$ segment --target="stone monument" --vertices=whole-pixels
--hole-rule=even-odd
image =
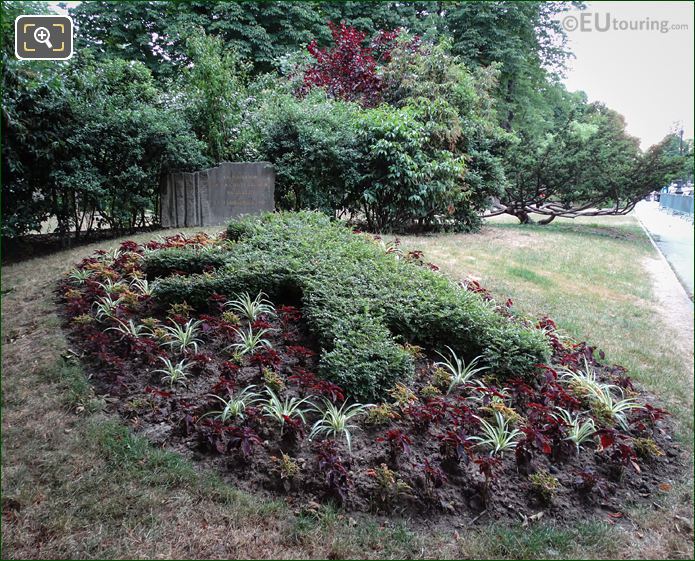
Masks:
[[[162,227],[214,226],[223,224],[232,218],[248,214],[254,214],[274,210],[274,185],[275,175],[273,166],[267,162],[249,162],[237,163],[223,162],[217,167],[192,173],[178,172],[169,174],[163,178],[160,188],[160,219]]]

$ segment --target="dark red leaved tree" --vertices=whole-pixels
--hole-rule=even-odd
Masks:
[[[365,45],[366,34],[343,23],[339,25],[329,23],[334,43],[332,48],[320,49],[314,39],[307,47],[310,54],[315,60],[314,64],[306,70],[304,77],[304,90],[306,91],[312,87],[321,87],[332,97],[347,101],[354,101],[369,107],[377,105],[381,99],[382,87],[381,81],[377,73],[377,61],[388,61],[393,43],[400,31],[380,31],[369,45]]]

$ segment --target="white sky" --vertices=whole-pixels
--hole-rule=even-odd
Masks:
[[[629,133],[640,138],[643,150],[661,140],[671,129],[674,122],[682,122],[686,138],[693,138],[694,75],[693,42],[695,27],[693,20],[693,2],[619,2],[588,2],[585,12],[602,14],[598,25],[602,26],[607,12],[616,20],[668,20],[669,24],[686,24],[687,30],[669,30],[666,34],[653,30],[620,30],[596,31],[592,21],[592,31],[580,31],[568,32],[570,47],[577,58],[570,62],[570,68],[565,83],[569,90],[584,90],[592,101],[602,101],[625,116]]]

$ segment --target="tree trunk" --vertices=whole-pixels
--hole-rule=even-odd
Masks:
[[[531,218],[529,214],[524,210],[512,210],[508,213],[517,218],[521,224],[532,224],[535,222]]]
[[[556,217],[555,213],[542,220],[539,220],[537,223],[540,225],[546,225],[551,223]]]

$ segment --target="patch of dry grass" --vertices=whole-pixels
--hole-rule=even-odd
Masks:
[[[671,557],[688,557],[688,532],[674,530],[670,514],[660,524],[651,513],[636,513],[633,517],[643,538],[633,530],[611,528],[600,522],[562,529],[549,524],[507,528],[493,525],[454,533],[437,528],[412,530],[407,522],[356,516],[356,521],[327,506],[316,512],[299,512],[280,501],[260,500],[223,484],[214,474],[203,473],[177,456],[152,447],[118,422],[98,412],[98,404],[77,367],[60,358],[67,346],[57,318],[52,292],[58,277],[98,246],[87,246],[3,268],[2,335],[3,398],[2,439],[3,537],[2,558],[432,558],[474,558]],[[582,242],[580,232],[547,229],[543,232],[501,225],[472,236],[443,236],[409,239],[407,243],[426,250],[429,258],[457,277],[472,272],[499,295],[510,294],[527,313],[549,312],[568,331],[602,343],[612,359],[631,354],[634,348],[619,340],[639,304],[646,306],[637,315],[642,322],[652,322],[649,288],[640,287],[634,266],[614,274],[610,254],[617,248],[627,249],[629,257],[650,251],[629,226],[624,240],[615,241],[611,234]],[[684,399],[683,391],[662,385],[652,369],[660,364],[663,372],[677,372],[686,359],[645,351],[641,379],[676,400]],[[592,286],[590,310],[576,310],[582,299],[563,304],[564,293],[581,291],[588,284]],[[679,488],[678,509],[688,504],[689,486]],[[587,256],[605,243],[610,245],[605,252]],[[153,234],[143,234],[133,239],[145,241]],[[117,240],[99,248],[117,247]]]
[[[658,396],[676,418],[679,429],[676,436],[692,454],[693,436],[693,347],[682,344],[684,327],[692,332],[692,308],[670,310],[671,317],[663,313],[648,269],[658,264],[655,251],[633,218],[628,216],[596,219],[585,218],[577,222],[558,220],[547,226],[520,226],[505,218],[487,225],[479,234],[401,238],[405,248],[424,250],[426,258],[441,266],[446,273],[458,279],[473,277],[501,300],[511,297],[518,312],[534,317],[548,315],[556,321],[560,329],[575,339],[595,345],[606,353],[607,361],[625,366],[632,377]],[[692,556],[693,481],[686,473],[666,483],[673,485],[672,492],[659,498],[654,511],[634,510],[633,517],[637,526],[630,544],[621,554],[630,558],[682,558]]]
[[[692,441],[693,353],[674,350],[673,341],[682,337],[675,327],[683,322],[665,325],[657,312],[653,288],[644,267],[646,259],[653,257],[653,249],[637,224],[630,216],[603,218],[594,224],[586,217],[583,222],[557,221],[548,226],[521,226],[505,223],[486,226],[479,234],[402,238],[405,247],[423,249],[427,258],[440,266],[446,273],[458,279],[474,277],[500,298],[512,297],[517,311],[536,317],[548,314],[570,336],[597,346],[605,352],[608,360],[625,366],[634,378],[647,384],[675,409],[686,428],[683,440]]]

